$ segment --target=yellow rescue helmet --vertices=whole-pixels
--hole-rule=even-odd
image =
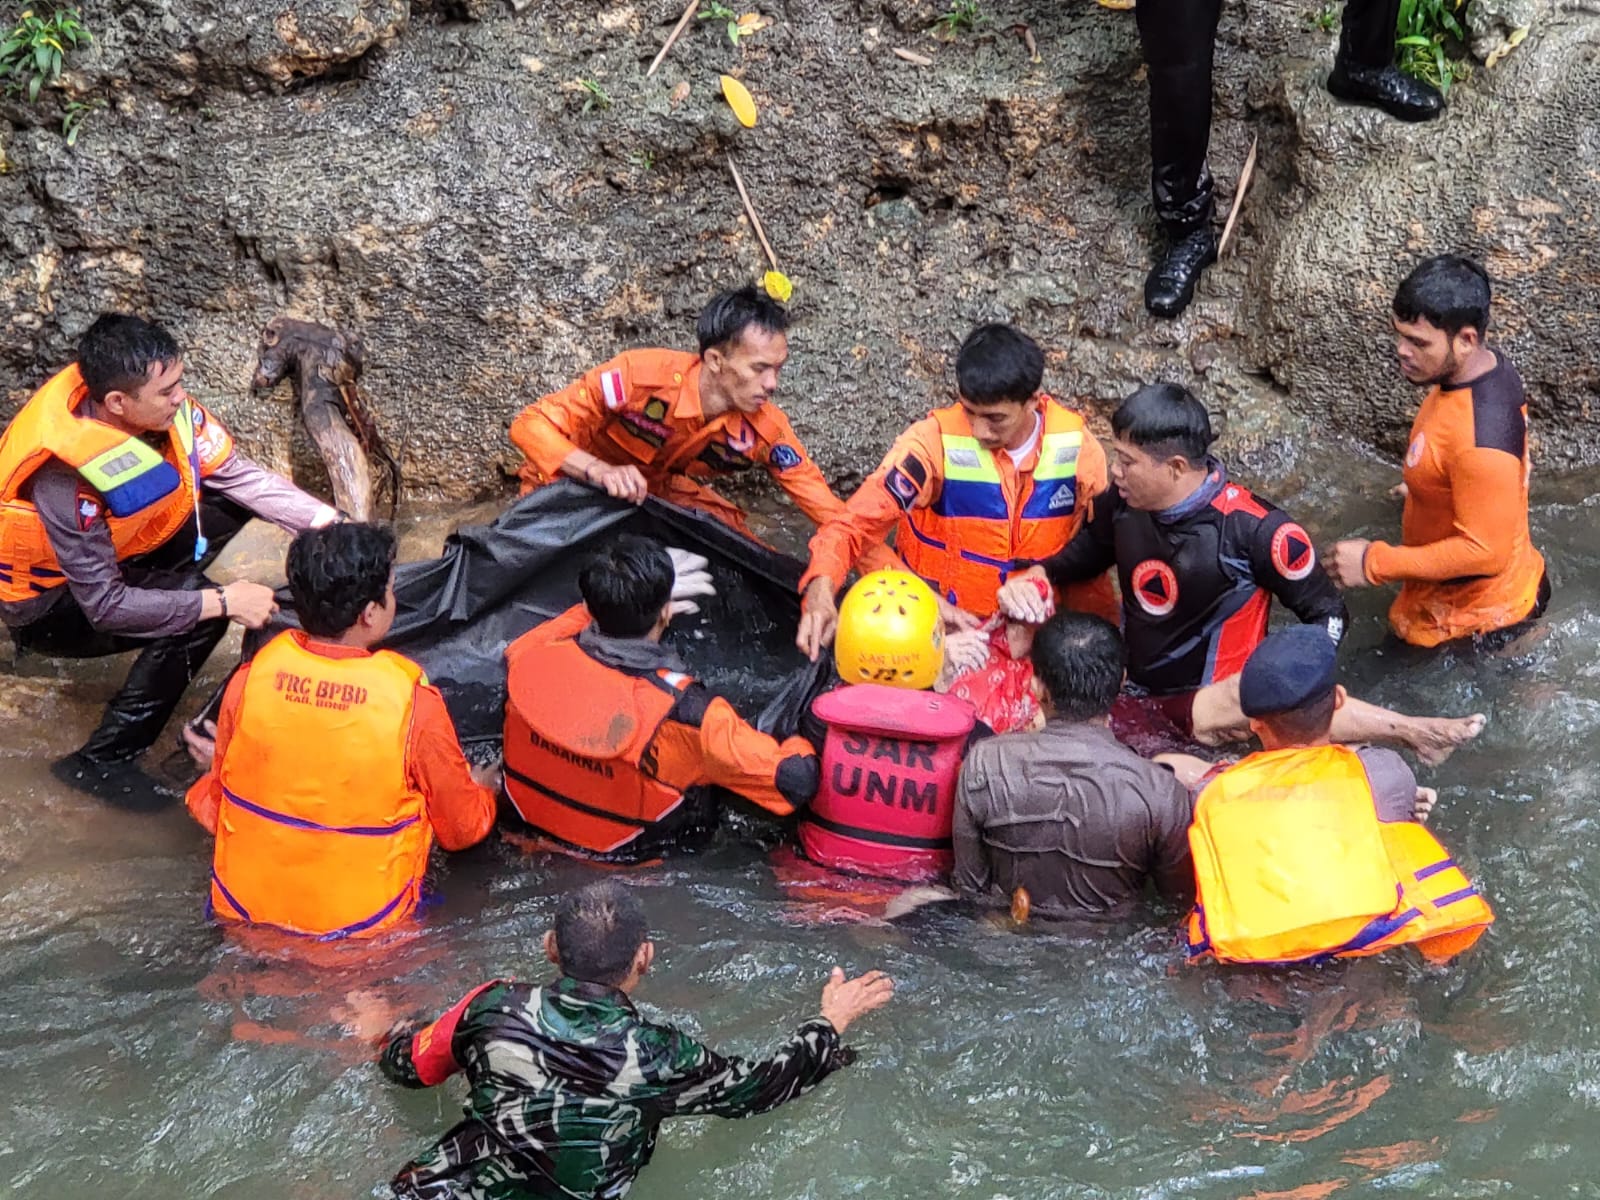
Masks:
[[[845,684],[870,682],[911,689],[930,688],[938,677],[944,658],[943,628],[934,591],[922,578],[902,570],[883,570],[864,576],[850,589],[840,607],[834,650],[837,669]]]

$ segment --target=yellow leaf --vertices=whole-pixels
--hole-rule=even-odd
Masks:
[[[757,12],[750,12],[742,15],[738,18],[736,24],[742,35],[748,35],[759,31],[769,26],[772,22]]]
[[[793,292],[793,284],[784,273],[774,270],[769,270],[764,274],[763,285],[764,289],[770,297],[782,303],[786,303],[791,299]]]
[[[741,124],[746,127],[754,127],[757,122],[757,111],[754,99],[742,83],[728,75],[721,75],[720,80],[722,91],[730,107]]]

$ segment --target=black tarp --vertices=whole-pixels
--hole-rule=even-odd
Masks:
[[[465,527],[451,535],[438,559],[400,565],[396,572],[397,618],[385,645],[419,662],[445,697],[463,744],[497,742],[501,735],[505,694],[503,653],[509,641],[578,602],[576,575],[589,554],[616,536],[637,533],[707,557],[718,595],[699,598],[701,612],[676,618],[666,637],[699,679],[768,732],[791,733],[824,664],[809,665],[792,644],[799,615],[797,584],[804,567],[798,560],[747,539],[709,516],[652,499],[637,507],[571,482],[560,482],[521,498],[489,525]]]

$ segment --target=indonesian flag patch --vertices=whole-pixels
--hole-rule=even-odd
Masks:
[[[610,411],[620,410],[625,404],[626,395],[623,384],[623,378],[621,372],[617,370],[612,370],[601,373],[601,384],[605,408]]]

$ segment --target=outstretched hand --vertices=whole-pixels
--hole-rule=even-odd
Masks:
[[[842,1035],[850,1024],[860,1017],[887,1004],[894,994],[894,981],[882,971],[874,970],[852,979],[846,979],[843,969],[835,965],[822,991],[821,1014]]]
[[[1041,570],[1036,568],[1009,579],[1000,588],[996,598],[999,610],[1009,619],[1030,624],[1041,624],[1054,614],[1054,599],[1048,580]]]

